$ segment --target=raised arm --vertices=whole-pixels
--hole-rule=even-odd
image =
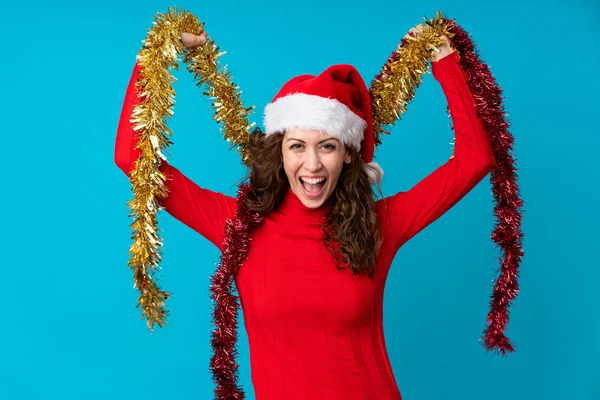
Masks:
[[[197,185],[174,167],[163,161],[161,169],[167,177],[166,184],[169,190],[169,195],[161,204],[169,214],[199,233],[221,249],[223,243],[225,220],[233,216],[236,206],[236,200],[228,196],[202,188]],[[126,92],[117,131],[114,158],[116,164],[128,176],[133,169],[141,151],[136,148],[138,140],[130,121],[133,109],[142,100],[138,97],[137,80],[141,79],[143,71],[141,66],[136,63]]]
[[[399,193],[385,199],[388,211],[381,211],[382,219],[394,236],[398,248],[442,215],[461,199],[487,175],[494,165],[495,161],[487,140],[483,125],[476,113],[474,100],[467,84],[465,76],[460,67],[458,54],[454,52],[432,63],[432,74],[439,82],[446,97],[455,133],[455,145],[454,156],[408,191]]]

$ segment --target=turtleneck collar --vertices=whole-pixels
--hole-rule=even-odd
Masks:
[[[292,219],[296,220],[296,223],[319,226],[323,219],[333,206],[332,198],[331,197],[320,207],[315,209],[306,207],[291,189],[289,187],[282,203],[275,211],[275,213],[280,215],[286,219]]]

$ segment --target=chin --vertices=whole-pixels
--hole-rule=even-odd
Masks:
[[[304,206],[311,209],[315,209],[319,208],[324,204],[327,199],[321,200],[322,199],[316,200],[312,199],[308,199],[301,197],[299,197]]]

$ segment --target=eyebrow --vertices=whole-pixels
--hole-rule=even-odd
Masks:
[[[318,142],[318,144],[319,144],[332,140],[334,140],[339,143],[339,140],[336,138],[332,137],[332,138],[325,139]],[[300,139],[294,138],[288,138],[287,141],[293,140],[306,144],[306,142]]]

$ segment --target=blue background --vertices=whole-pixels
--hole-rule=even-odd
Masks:
[[[471,33],[505,94],[518,163],[524,209],[525,252],[521,272],[521,292],[512,309],[509,336],[519,349],[504,359],[487,354],[477,341],[483,328],[498,254],[489,238],[494,219],[488,178],[447,214],[408,243],[397,256],[390,273],[385,300],[385,336],[396,379],[405,400],[452,399],[600,399],[600,353],[598,233],[598,149],[600,145],[597,124],[599,5],[593,1],[506,1],[487,3],[476,1],[361,2],[304,0],[287,2],[111,1],[90,3],[33,1],[3,6],[1,68],[3,163],[1,249],[3,309],[0,321],[0,399],[209,399],[213,388],[208,368],[211,302],[208,293],[209,279],[220,254],[206,240],[165,214],[159,219],[165,241],[161,287],[174,293],[168,304],[172,314],[168,325],[150,336],[135,307],[137,296],[127,264],[130,235],[127,202],[131,197],[128,180],[113,163],[113,143],[123,97],[136,55],[156,12],[165,12],[169,5],[180,6],[207,22],[206,29],[228,54],[220,60],[229,65],[248,105],[257,105],[259,113],[285,80],[300,73],[316,73],[333,63],[353,63],[369,83],[408,29],[440,9]],[[383,188],[386,195],[407,189],[449,158],[451,136],[445,111],[446,102],[437,82],[428,74],[404,118],[382,145],[377,157],[386,172]],[[234,195],[236,182],[244,173],[237,153],[230,152],[211,116],[210,104],[184,69],[179,73],[171,162],[204,187]],[[239,339],[242,384],[252,400],[247,341],[244,330]]]

